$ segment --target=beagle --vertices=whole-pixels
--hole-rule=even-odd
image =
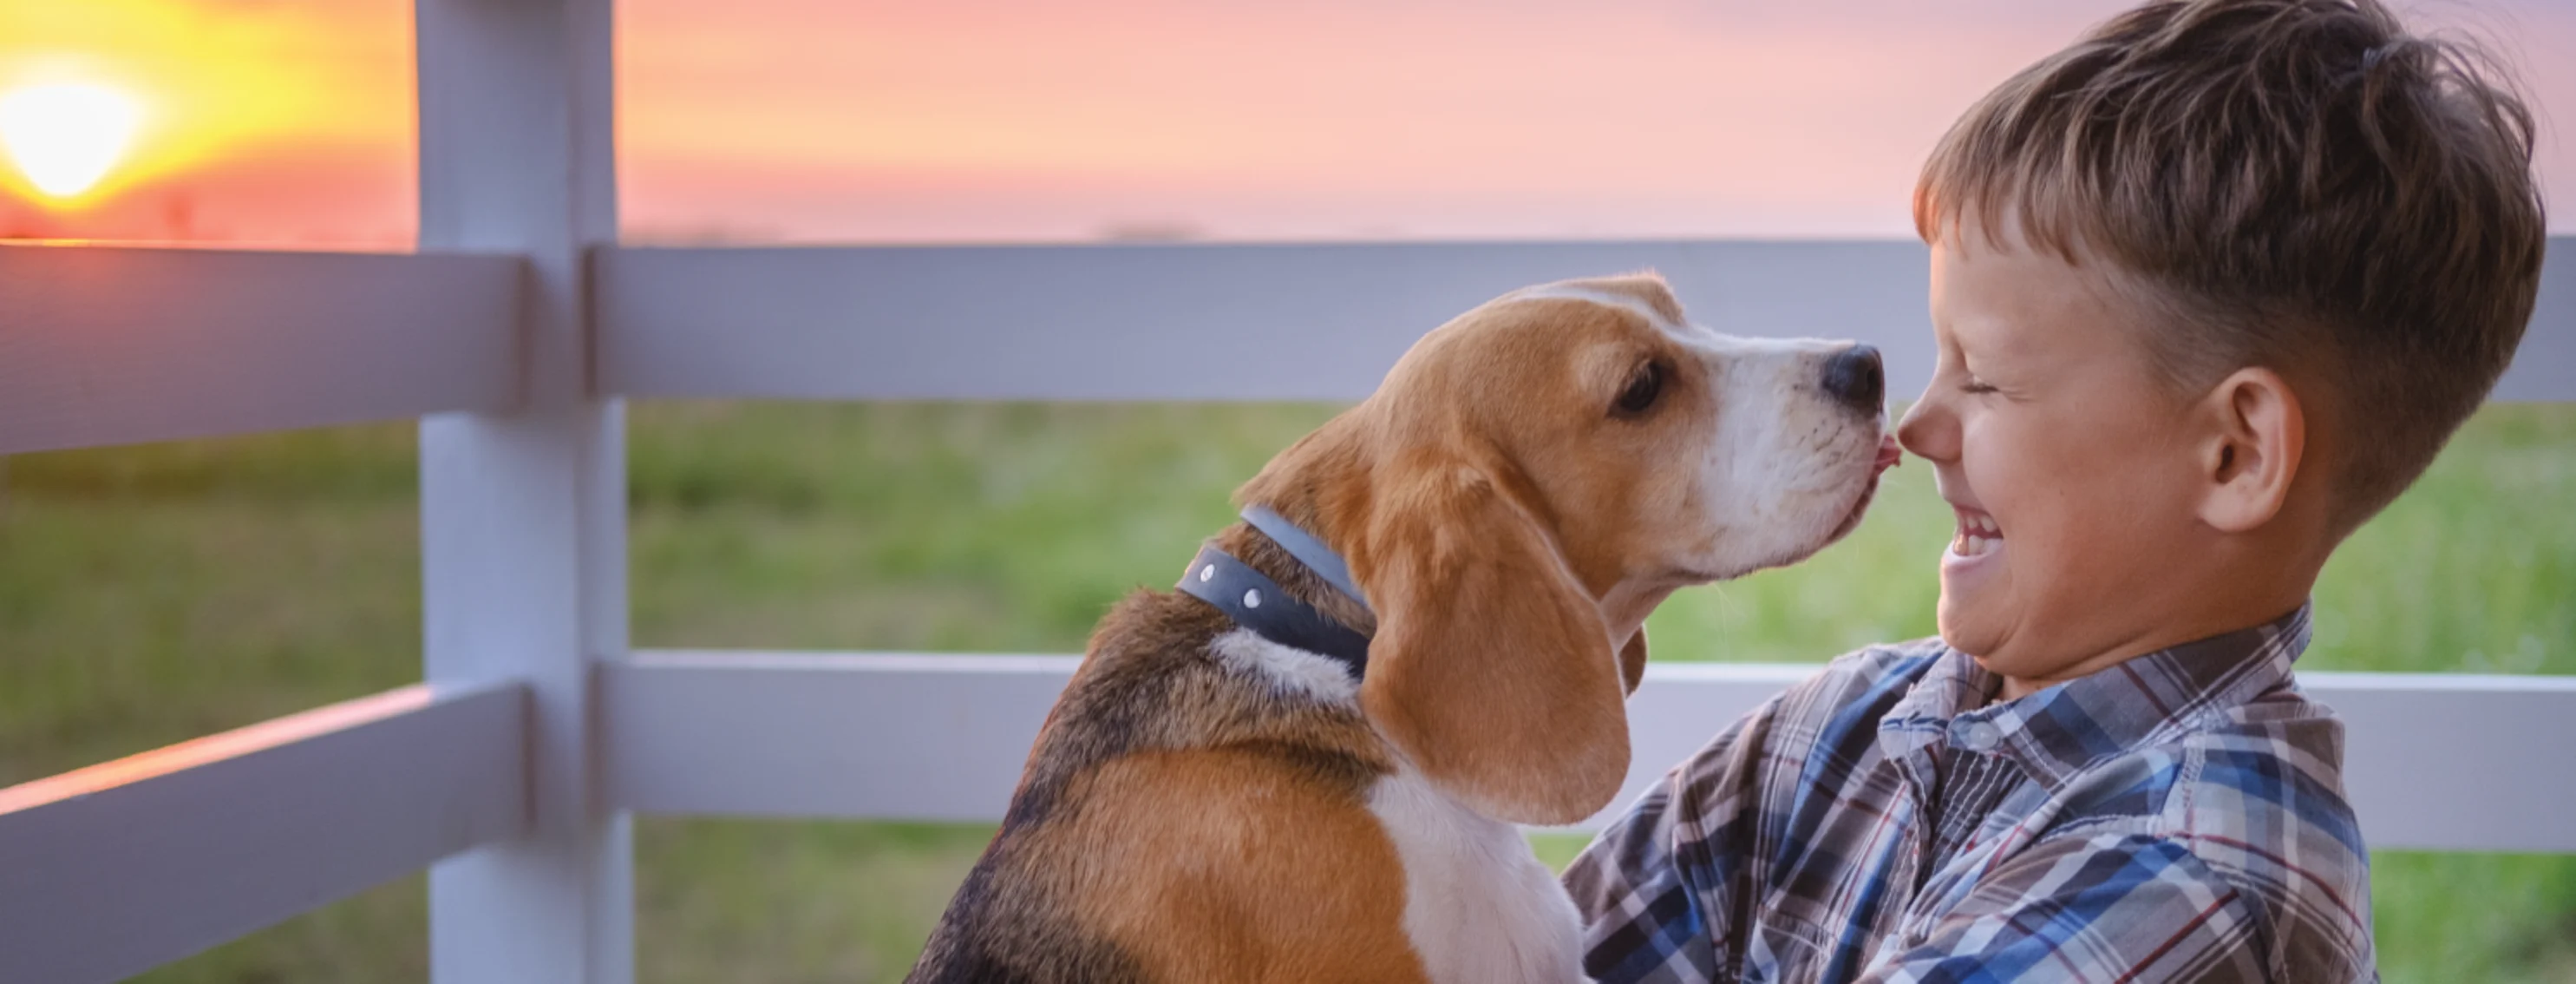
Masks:
[[[1552,982],[1580,981],[1577,913],[1515,824],[1570,824],[1603,809],[1620,789],[1630,759],[1624,701],[1644,671],[1646,615],[1675,589],[1800,560],[1853,529],[1895,453],[1884,427],[1878,354],[1850,343],[1732,339],[1690,324],[1662,279],[1645,274],[1530,287],[1482,305],[1421,338],[1371,397],[1288,448],[1239,491],[1247,519],[1212,538],[1172,593],[1141,591],[1114,606],[1037,739],[1000,831],[953,898],[909,982]]]

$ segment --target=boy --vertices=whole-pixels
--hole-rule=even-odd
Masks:
[[[2297,690],[2290,666],[2308,639],[2307,595],[2334,545],[2416,478],[2506,367],[2535,301],[2545,226],[2530,174],[2531,118],[2470,49],[2408,35],[2378,0],[2189,0],[2139,7],[2008,81],[1958,121],[1929,159],[1916,198],[1917,229],[1931,247],[1937,374],[1898,428],[1902,445],[1931,464],[1959,527],[1940,564],[1939,638],[1859,651],[1759,708],[1681,766],[1573,863],[1564,879],[1587,920],[1586,970],[1603,981],[2346,981],[2375,979],[2366,851],[2340,789],[2340,723]]]

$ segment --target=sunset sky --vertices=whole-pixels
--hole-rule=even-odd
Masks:
[[[1987,87],[2126,3],[2122,0],[1375,0],[1287,3],[1246,0],[909,0],[627,0],[620,6],[620,176],[628,238],[655,242],[1054,241],[1180,234],[1212,239],[1741,235],[1903,235],[1914,170],[1945,124]],[[0,237],[102,237],[404,249],[412,237],[415,185],[409,4],[398,0],[0,0]],[[2576,112],[2576,4],[2553,0],[2414,3],[2415,20],[2500,37],[2545,119],[2542,171],[2559,231],[2576,230],[2576,149],[2554,118]],[[64,198],[40,189],[30,152],[64,175],[112,158],[93,187]],[[130,127],[99,106],[131,102]]]

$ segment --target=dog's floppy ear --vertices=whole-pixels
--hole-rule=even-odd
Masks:
[[[1548,533],[1485,474],[1467,465],[1423,468],[1400,493],[1380,500],[1357,571],[1379,617],[1361,697],[1366,712],[1388,738],[1436,785],[1482,814],[1518,823],[1559,824],[1578,821],[1610,803],[1624,779],[1629,759],[1622,666],[1596,602],[1579,585]]]

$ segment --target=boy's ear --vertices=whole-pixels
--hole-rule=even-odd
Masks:
[[[2247,367],[2230,374],[2213,388],[2203,402],[2213,428],[2204,439],[2200,462],[2205,489],[2199,517],[2211,526],[2229,533],[2247,533],[2273,520],[2286,504],[2306,447],[2306,416],[2296,393],[2278,373],[2263,367]]]

